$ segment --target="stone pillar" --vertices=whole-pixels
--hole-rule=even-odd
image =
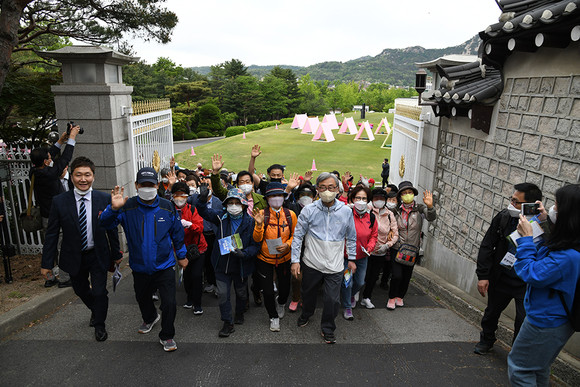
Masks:
[[[39,53],[42,57],[54,59],[62,63],[63,83],[51,87],[55,96],[56,116],[60,133],[65,130],[68,121],[73,121],[84,129],[84,133],[78,135],[73,158],[82,155],[92,160],[96,165],[94,189],[109,191],[116,185],[124,186],[127,194],[134,193],[135,176],[132,176],[131,151],[129,140],[129,114],[132,103],[131,95],[133,87],[122,84],[122,65],[130,63],[139,59],[122,54],[108,48],[93,46],[69,46],[57,50]]]

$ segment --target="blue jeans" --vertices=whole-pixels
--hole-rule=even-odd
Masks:
[[[561,326],[554,328],[542,328],[532,325],[526,317],[522,325],[510,352],[508,356],[508,374],[509,380],[512,386],[549,386],[550,370],[551,365],[563,347],[574,332],[573,328],[569,322]]]
[[[348,288],[344,286],[344,279],[342,280],[341,285],[341,300],[343,308],[351,308],[351,297],[358,292],[364,286],[367,267],[368,261],[368,257],[364,257],[366,258],[359,259],[355,261],[356,265],[356,270],[352,277],[351,282]],[[345,260],[345,266],[344,270],[348,269],[348,260]]]
[[[236,304],[235,311],[236,315],[242,315],[245,310],[248,294],[246,290],[247,286],[247,277],[241,278],[239,274],[228,274],[215,272],[219,307],[222,321],[230,323],[233,323],[232,308],[230,300],[231,286],[233,282],[236,298]]]

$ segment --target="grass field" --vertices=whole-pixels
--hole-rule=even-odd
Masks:
[[[278,130],[273,127],[246,133],[246,140],[240,135],[223,139],[212,143],[194,148],[196,156],[192,156],[189,150],[176,155],[176,161],[180,167],[193,168],[200,161],[205,168],[211,168],[211,156],[215,153],[221,154],[225,162],[224,167],[232,171],[247,170],[252,146],[256,144],[261,146],[262,154],[256,159],[256,169],[261,173],[266,173],[267,167],[275,163],[285,165],[287,178],[293,171],[301,174],[310,169],[314,158],[318,172],[338,170],[341,174],[348,169],[357,178],[359,174],[380,181],[381,164],[384,158],[390,158],[390,149],[380,148],[386,135],[376,135],[374,141],[354,141],[354,135],[339,135],[337,130],[332,130],[336,141],[328,143],[311,141],[313,135],[301,134],[299,129],[290,129],[291,124],[278,125]],[[392,127],[393,114],[381,113],[367,113],[366,118],[374,125],[373,132],[385,115]],[[348,113],[345,117],[353,116],[356,123],[361,122],[359,113]],[[344,118],[337,114],[337,120],[340,124]]]

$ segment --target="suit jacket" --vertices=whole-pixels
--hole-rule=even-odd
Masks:
[[[46,231],[42,257],[42,268],[52,269],[58,247],[59,232],[62,228],[63,235],[60,250],[59,268],[73,276],[77,274],[81,266],[81,232],[78,218],[78,214],[74,191],[69,191],[54,197],[50,212],[47,231]],[[120,259],[122,255],[120,248],[117,229],[107,230],[100,225],[98,218],[100,214],[111,202],[109,195],[99,191],[93,190],[91,199],[92,211],[91,215],[94,246],[96,256],[101,268],[105,271],[110,267],[112,261]]]

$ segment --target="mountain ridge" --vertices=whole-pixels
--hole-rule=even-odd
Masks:
[[[463,43],[455,46],[438,49],[428,49],[421,46],[412,46],[404,48],[393,49],[385,48],[377,56],[368,55],[344,62],[332,61],[325,61],[308,66],[280,65],[280,67],[293,70],[299,78],[309,73],[311,78],[316,81],[345,82],[362,82],[375,83],[379,82],[397,86],[412,86],[415,81],[415,73],[417,69],[414,63],[429,61],[442,56],[456,54],[477,55],[481,39],[476,35]],[[252,75],[262,79],[276,65],[249,65],[247,71]],[[200,66],[191,68],[203,75],[210,73],[210,66]]]

